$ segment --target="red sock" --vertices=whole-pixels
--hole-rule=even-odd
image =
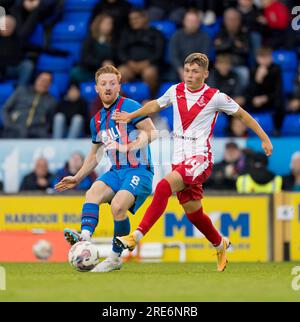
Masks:
[[[195,212],[190,214],[186,214],[188,218],[196,227],[213,245],[214,246],[219,246],[222,240],[222,236],[220,234],[216,229],[213,224],[210,218],[203,212],[203,208],[201,207],[200,209]]]
[[[148,232],[155,223],[161,216],[164,212],[166,208],[168,201],[169,198],[172,194],[172,190],[170,185],[167,180],[163,179],[158,183],[158,184],[156,188],[152,202],[148,208],[142,220],[137,229],[141,231],[144,235]]]

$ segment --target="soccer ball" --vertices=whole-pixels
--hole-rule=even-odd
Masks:
[[[33,252],[38,259],[43,260],[47,260],[52,254],[52,247],[51,243],[46,240],[40,239],[42,240],[39,240],[34,244],[32,248]]]
[[[97,247],[93,244],[87,241],[81,241],[72,246],[68,254],[68,260],[71,266],[77,270],[78,271],[83,272],[92,270],[99,262],[99,252]]]

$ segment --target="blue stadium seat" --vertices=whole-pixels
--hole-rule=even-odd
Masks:
[[[300,113],[296,114],[289,114],[285,116],[282,126],[281,130],[281,134],[284,136],[299,136],[300,134]]]
[[[37,65],[37,70],[40,71],[61,72],[69,72],[72,66],[72,62],[70,58],[60,57],[53,56],[45,54],[41,54],[39,58]]]
[[[285,94],[289,94],[292,93],[294,86],[295,80],[297,76],[297,70],[293,71],[283,71],[282,75],[283,89]]]
[[[161,83],[161,84],[158,90],[157,96],[160,97],[173,85],[175,84],[171,82],[165,82]]]
[[[91,16],[91,11],[87,12],[73,11],[68,11],[64,13],[62,21],[64,22],[77,23],[79,22],[82,23],[88,24],[89,21]]]
[[[268,135],[272,135],[273,131],[274,131],[274,127],[272,115],[268,113],[256,113],[251,115],[253,116],[253,117],[260,125]],[[256,136],[256,134],[251,130],[249,130],[249,135],[252,136]]]
[[[82,42],[75,41],[69,42],[62,42],[58,41],[60,42],[52,42],[51,47],[51,48],[56,49],[62,50],[68,52],[69,54],[70,60],[71,58],[72,63],[77,63],[80,59],[81,56],[81,52]]]
[[[223,113],[219,113],[217,119],[214,129],[213,134],[214,132],[214,136],[218,137],[222,137],[226,136],[226,132],[228,127],[229,122],[228,117],[227,115]]]
[[[100,0],[66,0],[64,6],[64,11],[90,11],[93,9],[97,2],[100,2]]]
[[[28,40],[29,43],[33,45],[42,46],[40,47],[44,46],[45,38],[44,28],[42,24],[38,24],[35,29],[31,35]]]
[[[214,24],[208,25],[203,25],[203,23],[200,27],[200,30],[207,33],[212,40],[214,40],[221,29],[222,21],[223,20],[218,18]]]
[[[151,96],[149,86],[142,82],[138,81],[136,82],[131,82],[122,84],[122,91],[126,97],[130,98],[137,101],[141,103],[143,100],[150,99]]]
[[[61,96],[60,92],[56,84],[52,83],[52,84],[49,90],[49,93],[55,97],[58,101],[60,100]]]
[[[168,41],[176,31],[176,24],[173,22],[169,20],[162,20],[158,21],[151,21],[149,25],[155,28],[161,32]]]
[[[127,0],[128,2],[132,4],[133,7],[140,8],[144,8],[145,6],[145,0]]]
[[[53,73],[53,84],[55,84],[60,94],[61,94],[65,93],[69,85],[70,80],[69,73],[57,72],[55,73]]]
[[[278,51],[273,51],[273,59],[276,64],[280,65],[283,71],[296,71],[298,67],[298,62],[297,55],[295,51],[281,50],[276,50]]]
[[[52,38],[51,36],[52,41],[79,41],[83,40],[86,35],[87,31],[87,24],[83,22],[61,22],[57,24],[56,24],[52,31]]]
[[[0,105],[2,105],[11,95],[14,91],[14,87],[12,83],[10,82],[3,82],[5,83],[0,83]]]
[[[81,97],[85,99],[86,101],[90,103],[98,94],[95,91],[95,83],[93,82],[84,82],[86,83],[81,83],[80,86]]]

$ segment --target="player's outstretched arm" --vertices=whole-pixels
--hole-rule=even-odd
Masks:
[[[265,152],[266,155],[269,156],[272,154],[273,148],[272,144],[268,136],[255,119],[247,112],[242,108],[240,107],[237,112],[231,116],[236,117],[240,119],[246,126],[254,131],[262,141],[262,147]]]
[[[84,163],[81,168],[75,176],[71,176],[65,177],[57,184],[55,185],[55,189],[60,192],[61,192],[72,189],[77,186],[80,182],[96,168],[101,159],[103,155],[103,149],[104,151],[103,145],[99,144],[93,144],[91,151],[90,151],[85,160]]]
[[[143,116],[148,116],[153,113],[155,113],[161,110],[160,106],[158,105],[157,100],[153,100],[148,102],[143,106],[139,109],[131,113],[115,111],[112,117],[112,119],[116,121],[117,122],[129,123],[132,119]]]

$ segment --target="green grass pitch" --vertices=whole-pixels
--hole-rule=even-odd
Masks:
[[[174,263],[149,264],[133,263],[126,263],[122,270],[109,273],[81,273],[73,271],[68,264],[51,264],[47,263],[27,264],[13,264],[1,264],[6,269],[7,281],[7,291],[0,291],[0,302],[5,301],[97,301],[101,302],[120,301],[220,301],[300,301],[300,291],[294,291],[291,286],[293,277],[290,272],[297,263],[257,263],[253,264],[239,263],[231,263],[225,272],[219,274],[215,269],[215,264],[199,263],[188,263],[184,264]]]

